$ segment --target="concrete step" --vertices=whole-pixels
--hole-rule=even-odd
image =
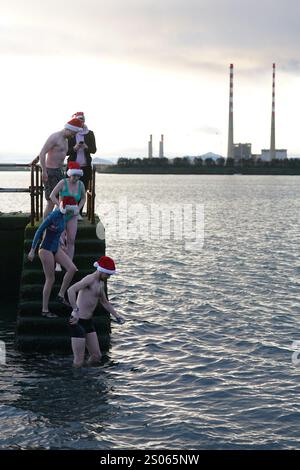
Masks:
[[[96,233],[96,228],[99,221],[100,220],[98,216],[96,216],[96,222],[95,224],[91,224],[85,217],[84,220],[78,223],[78,227],[76,239],[98,239]],[[37,223],[32,227],[28,224],[25,229],[24,239],[27,239],[32,240],[37,229],[41,222],[41,221]]]
[[[15,345],[16,349],[23,352],[58,353],[63,353],[61,352],[72,354],[70,336],[66,334],[60,335],[47,336],[39,335],[27,335],[21,334],[16,337]],[[110,335],[98,335],[99,344],[102,352],[107,352],[110,348]]]
[[[42,284],[25,284],[21,286],[20,291],[20,301],[24,301],[23,302],[32,300],[41,299],[43,290],[44,284],[40,283]],[[55,300],[56,296],[57,296],[60,289],[61,283],[55,283],[52,289],[51,296],[51,300]]]
[[[42,269],[27,269],[23,270],[21,280],[21,285],[30,284],[43,284],[45,280],[44,274]],[[80,271],[76,272],[73,278],[72,283],[77,282],[87,275],[95,271],[95,269],[92,265],[90,269],[81,269]],[[55,272],[55,282],[60,285],[61,283],[65,272]]]
[[[49,319],[41,316],[36,316],[18,317],[16,329],[18,335],[44,336],[61,335],[70,335],[69,326],[69,315],[64,317],[56,318]],[[104,314],[100,316],[93,317],[93,320],[97,333],[103,335],[109,335],[111,331],[109,314]]]
[[[34,316],[39,317],[41,316],[42,306],[42,298],[41,296],[39,300],[24,301],[20,301],[18,307],[18,315],[21,317],[25,316],[26,317],[30,317]],[[56,314],[60,316],[65,317],[69,316],[72,310],[70,307],[64,305],[54,301],[50,300],[49,305],[49,310]],[[106,310],[99,304],[96,309],[94,315],[95,316],[103,314],[107,314]]]
[[[105,253],[103,251],[102,253],[96,252],[98,253],[80,254],[76,254],[75,252],[74,260],[73,260],[76,267],[80,270],[89,268],[94,269],[93,267],[93,263],[98,260],[100,256],[101,256]],[[42,264],[40,260],[38,255],[37,254],[32,262],[27,259],[26,255],[23,259],[23,271],[27,269],[27,268],[31,270],[41,270],[42,272]]]
[[[76,239],[75,244],[75,254],[80,254],[99,253],[99,255],[97,255],[97,259],[103,254],[105,253],[105,242],[104,240],[94,239]],[[28,239],[24,240],[24,249],[27,255],[30,250],[32,244],[32,240]]]

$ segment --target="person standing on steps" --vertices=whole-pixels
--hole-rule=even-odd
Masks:
[[[43,147],[39,155],[40,164],[42,169],[42,179],[44,183],[45,191],[45,196],[47,203],[44,213],[44,219],[52,211],[54,206],[52,201],[50,199],[50,194],[58,182],[64,177],[63,170],[64,161],[68,151],[68,139],[75,136],[78,132],[82,130],[82,121],[78,119],[74,118],[65,124],[64,129],[61,130],[50,135]]]
[[[70,320],[71,342],[74,357],[73,364],[74,367],[80,367],[84,364],[85,349],[87,348],[90,355],[88,364],[99,363],[102,357],[100,349],[97,334],[92,319],[93,314],[99,301],[108,312],[115,317],[116,321],[121,324],[125,322],[124,318],[118,314],[107,298],[104,289],[105,283],[116,271],[114,260],[107,256],[101,256],[98,261],[94,263],[95,272],[86,276],[80,281],[72,285],[67,291],[70,305],[73,309]]]
[[[69,162],[67,171],[68,179],[65,178],[58,183],[50,194],[50,199],[55,205],[59,207],[60,201],[66,196],[70,196],[74,197],[78,206],[79,212],[85,204],[86,196],[85,188],[80,178],[84,173],[77,162]],[[74,257],[75,241],[77,230],[79,213],[78,215],[72,215],[66,216],[66,252],[71,260]]]
[[[29,261],[33,261],[38,243],[42,237],[39,249],[39,257],[42,263],[43,269],[45,276],[45,282],[43,290],[43,295],[42,316],[49,318],[55,318],[57,315],[49,311],[49,299],[55,279],[55,262],[59,263],[64,267],[66,271],[56,300],[59,302],[69,306],[69,304],[65,299],[65,294],[77,270],[73,262],[60,246],[59,240],[62,233],[65,229],[65,220],[67,216],[79,213],[76,201],[73,197],[65,196],[61,202],[59,208],[51,212],[41,224],[35,234],[28,257]]]
[[[67,155],[69,155],[68,162],[72,161],[76,161],[80,166],[83,172],[81,179],[85,187],[86,192],[89,188],[89,184],[92,178],[92,161],[91,154],[95,154],[97,150],[96,145],[95,136],[93,131],[89,130],[85,123],[85,116],[83,112],[78,112],[73,115],[73,119],[77,119],[81,122],[82,128],[79,132],[74,135],[69,139]],[[82,211],[81,209],[79,220],[83,219],[82,218]]]

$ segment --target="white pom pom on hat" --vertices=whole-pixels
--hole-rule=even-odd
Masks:
[[[83,176],[83,171],[81,168],[79,163],[77,162],[72,162],[74,161],[70,162],[69,161],[68,166],[67,174],[70,178],[70,176]]]
[[[78,212],[78,206],[76,201],[74,197],[72,196],[65,196],[60,203],[59,209],[62,214],[66,214],[67,210],[71,210],[75,213]]]
[[[93,264],[93,266],[97,268],[98,271],[108,274],[112,275],[117,273],[115,264],[112,258],[111,258],[107,256],[101,256],[98,261]]]
[[[81,120],[77,118],[73,118],[65,124],[64,128],[70,130],[74,132],[78,132],[82,130],[83,128],[83,124]]]

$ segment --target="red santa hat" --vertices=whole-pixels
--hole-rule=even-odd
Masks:
[[[60,208],[59,206],[60,211],[62,214],[66,214],[67,211],[71,210],[75,213],[76,212],[78,212],[78,206],[76,201],[74,197],[72,196],[64,196],[61,202],[60,203]]]
[[[71,117],[76,118],[84,122],[85,121],[85,117],[83,112],[77,112]]]
[[[64,128],[70,130],[74,132],[78,132],[82,130],[83,128],[83,124],[81,120],[77,118],[73,118],[65,124]]]
[[[101,256],[98,261],[93,264],[93,266],[97,268],[98,271],[108,274],[112,275],[117,273],[116,270],[115,264],[112,258],[111,258],[107,256]]]
[[[78,162],[74,162],[72,161],[68,163],[68,167],[67,174],[69,177],[74,175],[83,176],[83,171],[80,167],[80,165]]]

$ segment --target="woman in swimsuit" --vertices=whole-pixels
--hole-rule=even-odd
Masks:
[[[39,247],[39,257],[42,263],[45,276],[45,282],[43,290],[43,300],[42,315],[49,318],[58,317],[53,313],[49,312],[49,300],[51,292],[55,279],[55,262],[60,263],[66,270],[60,290],[58,294],[57,300],[62,303],[68,304],[64,297],[67,290],[77,269],[69,257],[60,246],[60,237],[65,229],[66,219],[69,216],[78,213],[78,207],[76,201],[73,197],[67,196],[61,201],[59,209],[52,211],[42,223],[36,232],[33,240],[31,249],[28,255],[28,260],[33,261],[35,255],[35,251],[39,240],[43,237]]]
[[[69,178],[61,180],[54,188],[50,196],[51,201],[58,206],[59,206],[61,199],[66,196],[70,196],[74,197],[78,206],[78,213],[71,215],[66,218],[66,251],[69,257],[73,259],[74,255],[76,232],[77,234],[78,216],[79,212],[85,203],[86,197],[85,188],[82,182],[79,178],[82,176],[83,172],[77,162],[69,162],[67,174]]]

